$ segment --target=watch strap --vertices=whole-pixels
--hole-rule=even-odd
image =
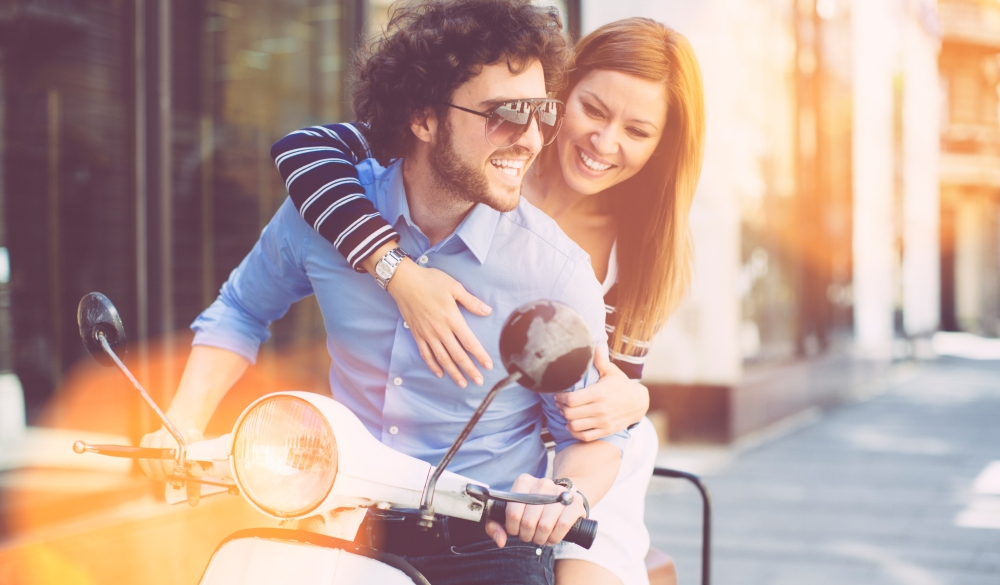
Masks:
[[[386,289],[397,268],[404,258],[410,257],[408,253],[400,247],[396,247],[387,252],[377,263],[375,279],[381,288]],[[383,270],[388,270],[388,275],[383,278],[377,274]]]

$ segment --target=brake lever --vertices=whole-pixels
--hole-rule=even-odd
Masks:
[[[73,443],[73,451],[78,454],[91,453],[108,456],[124,458],[143,459],[175,459],[176,454],[175,449],[148,448],[119,445],[88,444],[79,440]]]
[[[569,491],[564,491],[558,495],[536,494],[531,494],[492,490],[485,486],[474,484],[466,484],[466,494],[479,501],[485,503],[489,500],[501,501],[531,505],[545,505],[557,503],[567,506],[573,502],[573,493]]]

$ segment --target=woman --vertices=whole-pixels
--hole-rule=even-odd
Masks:
[[[554,218],[561,228],[591,256],[596,278],[604,284],[611,361],[601,354],[594,358],[602,379],[584,390],[558,396],[571,431],[579,440],[596,440],[627,428],[634,429],[614,486],[592,512],[601,524],[598,540],[590,550],[563,543],[557,552],[556,578],[559,583],[648,583],[643,562],[650,540],[643,523],[643,502],[656,451],[656,435],[645,415],[649,402],[648,390],[638,382],[649,341],[676,307],[688,284],[690,271],[688,214],[701,167],[704,133],[704,109],[700,73],[691,47],[683,36],[650,19],[632,18],[605,25],[579,41],[568,87],[557,97],[567,105],[563,128],[522,183],[522,196]],[[353,165],[370,156],[362,134],[351,125],[333,125],[297,130],[273,146],[271,153],[301,214],[358,269],[374,273],[377,262],[396,246],[397,235],[362,196]],[[489,357],[467,327],[458,303],[475,315],[487,315],[491,310],[444,272],[420,266],[422,260],[403,259],[388,286],[429,367],[440,377],[446,372],[463,388],[467,383],[465,374],[481,385],[481,376],[469,353],[485,368],[492,367]]]

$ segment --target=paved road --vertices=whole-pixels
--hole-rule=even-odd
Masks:
[[[842,407],[797,430],[756,447],[728,453],[732,460],[706,478],[715,499],[713,584],[730,585],[1000,585],[1000,462],[993,469],[998,477],[991,480],[986,467],[1000,459],[1000,362],[976,362],[952,359],[900,365],[884,383],[884,392],[869,400]],[[678,563],[681,585],[699,584],[700,511],[696,493],[690,488],[655,479],[647,500],[647,519],[654,545],[672,554]]]

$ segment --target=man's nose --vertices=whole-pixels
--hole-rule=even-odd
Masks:
[[[530,151],[531,153],[536,154],[540,151],[543,145],[542,137],[540,127],[537,118],[537,114],[532,113],[529,125],[527,129],[516,143],[518,145]]]

